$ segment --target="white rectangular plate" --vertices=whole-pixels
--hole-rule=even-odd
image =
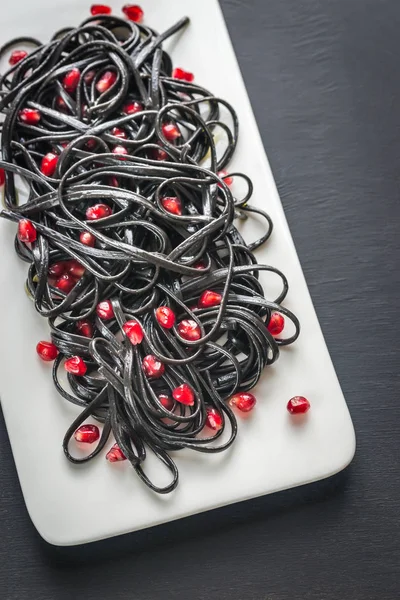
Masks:
[[[186,14],[192,19],[188,29],[167,45],[176,65],[195,73],[197,82],[231,102],[237,110],[241,126],[239,146],[231,166],[248,174],[254,182],[253,204],[268,210],[276,227],[271,239],[257,255],[259,262],[275,265],[288,276],[290,291],[285,305],[298,315],[303,331],[295,345],[283,349],[277,363],[266,371],[255,392],[259,401],[250,418],[239,420],[239,436],[230,451],[214,456],[182,451],[176,455],[181,483],[173,493],[161,497],[153,493],[142,484],[127,462],[112,466],[102,457],[82,467],[71,465],[64,457],[61,446],[63,435],[76,414],[76,408],[62,399],[54,389],[49,366],[40,362],[35,353],[36,341],[49,338],[47,322],[37,314],[24,292],[26,265],[17,259],[13,247],[16,225],[0,220],[0,253],[2,257],[0,275],[0,356],[0,393],[8,431],[23,493],[29,513],[39,532],[47,542],[59,545],[79,544],[140,529],[225,505],[325,478],[344,468],[353,459],[355,438],[351,419],[323,338],[296,253],[242,79],[217,0],[204,0],[200,2],[141,0],[146,22],[160,32]],[[3,11],[0,42],[21,35],[30,35],[46,41],[55,29],[80,23],[89,13],[90,0],[65,0],[61,3],[50,0],[37,0],[25,4],[23,14],[18,3],[9,2]],[[293,395],[305,395],[313,404],[306,418],[299,423],[286,412],[286,403]],[[245,235],[249,240],[257,238],[261,225],[251,219],[252,225],[246,224]],[[107,1],[118,15],[123,1]]]

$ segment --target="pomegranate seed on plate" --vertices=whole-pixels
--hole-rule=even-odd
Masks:
[[[48,177],[52,177],[56,169],[59,156],[51,152],[48,152],[43,158],[41,162],[41,171],[44,175]]]
[[[254,407],[256,403],[256,399],[254,395],[250,393],[246,392],[247,393],[238,393],[234,395],[230,398],[229,403],[232,406],[234,406],[243,412],[247,412],[251,411]]]
[[[117,76],[115,72],[111,71],[105,71],[103,75],[101,77],[96,84],[96,88],[99,93],[103,93],[112,87],[112,85],[116,82],[117,78]]]
[[[175,318],[176,320],[175,314],[172,309],[166,306],[162,306],[157,308],[155,314],[156,314],[156,318],[159,324],[164,328],[169,329],[173,327],[175,323]]]
[[[123,146],[119,145],[117,146],[116,146],[112,149],[112,153],[118,155],[126,155],[128,154],[128,150]]]
[[[91,444],[97,441],[100,437],[100,433],[99,428],[95,425],[89,424],[80,426],[75,432],[74,435],[75,440],[80,443],[86,443]]]
[[[181,200],[177,197],[164,197],[160,199],[161,203],[161,204],[166,211],[170,213],[179,216],[183,215],[182,214],[182,205]]]
[[[112,10],[110,6],[98,4],[95,4],[91,6],[90,11],[93,16],[104,14],[108,15],[111,14]]]
[[[191,341],[195,341],[201,339],[201,330],[198,324],[194,320],[190,319],[184,319],[179,323],[178,328],[179,333],[182,338]]]
[[[66,269],[67,267],[67,272],[73,277],[77,279],[81,278],[84,274],[86,269],[83,265],[76,260],[72,259],[73,260],[67,261]]]
[[[5,170],[1,168],[0,169],[0,186],[4,185],[5,181]]]
[[[193,268],[200,270],[202,270],[206,268],[206,264],[205,261],[201,260],[200,260],[192,266],[195,267]]]
[[[218,172],[218,176],[222,179],[224,179],[224,181],[227,186],[231,186],[233,182],[233,178],[226,175],[228,175],[228,174],[226,170],[222,170]],[[219,183],[218,185],[220,185]]]
[[[74,93],[77,88],[80,80],[81,74],[80,70],[75,67],[65,74],[62,84],[65,90],[69,93]]]
[[[123,108],[123,112],[128,115],[129,114],[135,114],[139,112],[143,111],[143,105],[138,102],[134,102],[126,103]]]
[[[128,4],[128,5],[123,6],[122,11],[128,19],[134,22],[141,22],[143,18],[144,14],[143,10],[142,9],[139,5],[132,5]]]
[[[57,278],[64,274],[67,268],[66,261],[60,261],[49,266],[48,273],[50,277]]]
[[[152,355],[148,355],[144,357],[142,363],[142,367],[144,372],[147,377],[156,378],[160,378],[164,374],[165,370],[165,366],[156,356]]]
[[[84,376],[87,370],[87,366],[85,362],[81,357],[77,356],[73,356],[65,361],[64,366],[65,370],[70,373],[77,376]]]
[[[283,316],[279,313],[274,311],[271,315],[269,322],[267,326],[268,331],[274,336],[276,336],[280,334],[283,330],[285,325],[285,320]]]
[[[67,273],[64,273],[55,283],[55,287],[60,290],[67,294],[69,294],[76,284],[77,282],[75,278],[71,275]]]
[[[222,416],[221,413],[214,408],[208,406],[206,410],[207,414],[206,421],[206,425],[210,428],[216,431],[220,430],[222,428],[223,422]]]
[[[180,137],[181,135],[180,131],[177,125],[176,125],[172,123],[169,123],[162,125],[162,132],[165,138],[169,141],[173,141]]]
[[[109,184],[110,186],[118,188],[119,187],[119,183],[117,178],[115,176],[111,176],[109,179]]]
[[[41,118],[41,114],[37,109],[25,108],[19,112],[19,119],[25,123],[30,125],[34,125],[38,124]]]
[[[117,462],[126,460],[126,456],[124,455],[122,451],[119,447],[117,443],[115,443],[112,447],[107,453],[106,455],[106,459],[110,462]]]
[[[26,51],[22,50],[14,50],[11,54],[9,60],[9,64],[13,66],[24,59],[28,54]]]
[[[92,82],[96,74],[97,73],[93,70],[89,70],[84,76],[84,82],[88,85],[90,85]]]
[[[36,349],[37,353],[42,360],[48,362],[52,361],[56,359],[59,353],[58,349],[53,343],[45,341],[41,341],[37,344]]]
[[[180,68],[175,68],[173,71],[172,76],[173,78],[183,80],[189,82],[193,82],[194,78],[193,74],[184,70]]]
[[[200,297],[198,304],[198,308],[207,308],[217,306],[221,304],[222,299],[222,295],[217,292],[210,290],[205,290]]]
[[[289,400],[287,406],[287,410],[292,414],[303,414],[307,412],[310,408],[310,403],[305,397],[301,396],[295,396]]]
[[[164,150],[160,148],[158,149],[154,149],[152,153],[153,159],[161,161],[168,160],[169,156],[167,152]]]
[[[195,397],[193,390],[187,383],[185,383],[173,389],[172,394],[173,398],[178,402],[182,404],[190,406],[194,405]]]
[[[114,310],[112,304],[110,300],[106,300],[99,303],[96,308],[96,312],[99,318],[103,320],[110,320],[114,318]]]
[[[163,407],[170,411],[172,411],[174,406],[174,401],[170,396],[163,394],[162,394],[158,396],[158,398]]]
[[[111,132],[112,135],[119,138],[124,139],[128,138],[126,133],[123,129],[116,127],[114,127]]]
[[[102,204],[97,204],[90,207],[86,210],[86,220],[96,220],[104,218],[110,216],[112,213],[112,209],[108,205]]]
[[[30,243],[34,242],[37,238],[37,233],[36,229],[34,225],[30,220],[26,219],[21,219],[18,224],[18,231],[17,236],[20,241],[26,243]]]
[[[123,326],[123,330],[132,345],[137,345],[141,343],[144,337],[144,333],[141,324],[135,319],[126,322]]]
[[[76,327],[77,332],[81,335],[88,338],[92,338],[94,330],[93,326],[91,322],[86,320],[82,320],[77,322]]]
[[[85,245],[90,247],[94,247],[95,245],[96,239],[94,235],[87,231],[83,231],[82,233],[81,231],[79,238],[81,243]]]

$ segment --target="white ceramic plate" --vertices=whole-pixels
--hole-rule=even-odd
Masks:
[[[24,292],[26,265],[18,260],[13,250],[14,224],[0,220],[0,253],[2,257],[0,275],[0,355],[0,393],[8,431],[23,493],[30,516],[42,537],[54,545],[73,545],[125,533],[330,476],[342,469],[351,461],[355,448],[355,436],[349,413],[323,338],[296,253],[242,79],[217,0],[204,0],[200,2],[141,0],[146,22],[158,30],[163,30],[186,14],[191,18],[191,26],[167,45],[175,64],[195,73],[197,82],[231,102],[237,110],[241,125],[240,141],[232,166],[247,173],[254,182],[254,204],[267,210],[274,221],[275,229],[272,238],[258,254],[259,261],[274,265],[285,272],[289,280],[290,291],[285,305],[296,313],[302,323],[302,334],[294,345],[283,349],[277,363],[266,371],[255,391],[259,401],[251,417],[240,421],[238,438],[230,451],[214,456],[182,451],[175,456],[181,477],[178,489],[166,496],[155,495],[142,484],[128,463],[110,465],[103,456],[85,466],[77,467],[67,462],[60,447],[63,436],[77,409],[62,399],[53,387],[50,368],[36,357],[35,346],[38,340],[49,338],[47,323],[37,314]],[[2,14],[0,42],[21,35],[30,35],[46,41],[55,29],[80,23],[89,13],[90,0],[64,0],[58,4],[52,0],[37,0],[25,3],[23,14],[18,3],[8,3]],[[286,412],[286,403],[293,395],[305,395],[313,403],[310,411],[300,423]],[[255,239],[262,226],[252,219],[243,232],[248,239]],[[118,14],[123,1],[107,1]],[[150,465],[155,474],[158,466]]]

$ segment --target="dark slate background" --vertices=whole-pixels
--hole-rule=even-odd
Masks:
[[[39,539],[25,510],[3,422],[0,428],[0,559],[0,597],[5,600],[254,600],[394,600],[400,596],[399,571],[399,378],[398,343],[400,132],[400,101],[399,54],[400,3],[395,0],[222,0],[222,6],[319,318],[355,424],[358,443],[356,458],[348,470],[331,480],[227,508],[147,531],[77,549],[55,549]]]

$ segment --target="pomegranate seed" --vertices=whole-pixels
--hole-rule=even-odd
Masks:
[[[9,64],[13,66],[14,65],[23,60],[28,54],[26,51],[22,50],[16,50],[11,53],[9,60]]]
[[[217,292],[210,290],[205,290],[200,297],[198,304],[198,308],[207,308],[217,306],[221,304],[222,299],[222,295]]]
[[[58,109],[64,112],[67,108],[67,106],[64,100],[61,96],[58,96],[56,100],[56,105]]]
[[[206,410],[207,414],[206,421],[206,425],[210,428],[216,431],[222,429],[223,423],[223,419],[221,413],[214,408],[208,406]]]
[[[144,13],[140,6],[138,5],[128,5],[130,4],[123,6],[122,11],[128,19],[134,22],[141,22],[143,18],[144,14]]]
[[[206,264],[205,261],[201,260],[200,260],[192,266],[195,267],[193,268],[200,270],[202,270],[206,268]]]
[[[119,183],[117,178],[115,176],[111,176],[109,179],[109,184],[110,186],[118,188],[119,187]]]
[[[67,294],[69,294],[76,284],[76,279],[71,275],[67,273],[64,273],[55,283],[55,287],[60,290]]]
[[[41,114],[37,109],[23,108],[19,113],[19,119],[25,123],[31,125],[33,125],[38,124],[41,118]]]
[[[172,214],[180,216],[182,215],[182,205],[181,200],[177,197],[165,197],[160,199],[161,203],[161,204],[166,211]]]
[[[117,146],[116,146],[112,149],[112,153],[118,155],[126,155],[128,154],[128,150],[124,147],[120,145]]]
[[[37,344],[36,349],[37,353],[42,360],[48,362],[52,361],[56,359],[59,353],[58,349],[53,343],[45,341],[41,341]]]
[[[285,321],[283,316],[280,313],[274,312],[271,315],[267,328],[268,330],[274,337],[280,334],[283,330],[285,325]]]
[[[193,82],[194,78],[193,74],[184,70],[180,68],[176,68],[173,70],[172,77],[174,78],[187,81],[188,82]]]
[[[193,390],[188,384],[185,383],[173,389],[172,394],[173,398],[178,402],[182,404],[191,406],[194,405],[195,397]]]
[[[128,338],[132,345],[137,345],[142,342],[144,337],[144,333],[141,325],[136,319],[132,319],[124,324],[122,329]]]
[[[287,406],[287,410],[292,414],[303,414],[307,412],[310,408],[310,403],[305,397],[301,396],[295,396],[289,400]]]
[[[97,73],[93,70],[89,70],[84,76],[84,80],[85,84],[90,85],[92,82],[96,74]]]
[[[108,15],[111,14],[112,10],[110,6],[98,4],[95,4],[91,6],[90,11],[93,16],[104,14]]]
[[[90,207],[86,210],[86,216],[87,220],[96,220],[104,218],[109,216],[113,213],[111,209],[108,205],[102,204],[97,204]]]
[[[5,181],[5,170],[1,168],[0,169],[0,186],[4,185]]]
[[[177,125],[176,125],[172,123],[169,123],[162,125],[162,132],[165,138],[169,141],[173,141],[180,137],[181,135],[180,131]]]
[[[117,80],[117,76],[115,72],[111,71],[105,71],[101,78],[100,78],[96,84],[96,88],[99,93],[103,93],[111,88]]]
[[[90,247],[94,247],[95,245],[96,239],[94,235],[89,232],[85,231],[83,231],[82,233],[81,231],[79,238],[81,243],[85,245]]]
[[[124,139],[128,138],[127,137],[127,135],[125,131],[124,130],[117,127],[114,127],[111,132],[112,135],[119,138]]]
[[[21,219],[18,224],[18,232],[17,234],[18,238],[21,242],[30,243],[34,242],[37,238],[37,233],[36,229],[34,225],[30,220],[26,219]]]
[[[256,403],[256,399],[254,395],[250,393],[238,393],[230,398],[229,403],[232,406],[236,406],[239,410],[243,412],[247,412],[251,411],[254,407]]]
[[[91,444],[97,441],[100,437],[100,433],[99,428],[95,425],[89,424],[80,426],[75,432],[74,435],[75,440],[80,443],[86,443]]]
[[[81,74],[80,70],[75,67],[65,74],[62,84],[65,90],[69,93],[74,93],[77,88],[80,80]]]
[[[142,367],[144,372],[147,377],[156,378],[160,378],[164,374],[165,370],[165,366],[156,356],[152,355],[148,355],[144,357],[142,363]]]
[[[114,310],[112,304],[110,300],[106,300],[99,303],[96,308],[96,312],[99,318],[103,320],[110,320],[114,318]]]
[[[134,101],[135,102],[125,104],[123,108],[123,112],[128,115],[131,114],[135,114],[142,111],[144,107],[143,106],[143,105],[138,102]]]
[[[167,409],[168,411],[172,411],[174,406],[174,401],[171,397],[167,395],[162,394],[158,396],[158,398],[163,407]]]
[[[169,156],[167,152],[164,150],[160,148],[161,149],[154,149],[152,153],[154,160],[159,160],[161,161],[168,160]]]
[[[49,152],[43,158],[41,162],[41,171],[44,175],[48,177],[52,177],[56,169],[58,160],[58,155],[57,155],[53,153]]]
[[[86,269],[83,265],[76,260],[72,259],[74,260],[67,261],[67,272],[73,277],[77,279],[81,278],[84,274]]]
[[[81,357],[77,356],[73,356],[65,361],[64,366],[65,370],[70,373],[77,376],[84,376],[87,370],[87,366],[85,362]]]
[[[156,309],[156,318],[159,324],[164,328],[169,329],[173,327],[175,323],[175,318],[176,320],[175,314],[172,309],[166,306],[162,306]]]
[[[201,331],[199,326],[194,320],[190,319],[184,319],[179,323],[178,327],[178,331],[181,337],[187,340],[191,341],[195,341],[201,339]]]
[[[76,327],[77,332],[81,335],[88,338],[92,338],[94,330],[93,326],[91,322],[86,320],[82,320],[77,322]]]
[[[106,455],[106,459],[110,462],[117,462],[126,460],[126,456],[124,455],[122,451],[119,447],[117,443],[112,446],[112,447],[108,452]]]
[[[224,181],[227,186],[231,186],[233,182],[233,178],[226,175],[228,175],[228,174],[226,170],[222,170],[218,172],[218,176],[222,179],[224,179]],[[219,186],[221,185],[219,184],[218,184]]]
[[[65,273],[66,269],[67,266],[65,261],[61,261],[63,262],[58,262],[53,264],[49,266],[48,272],[49,276],[54,278],[58,278]]]

